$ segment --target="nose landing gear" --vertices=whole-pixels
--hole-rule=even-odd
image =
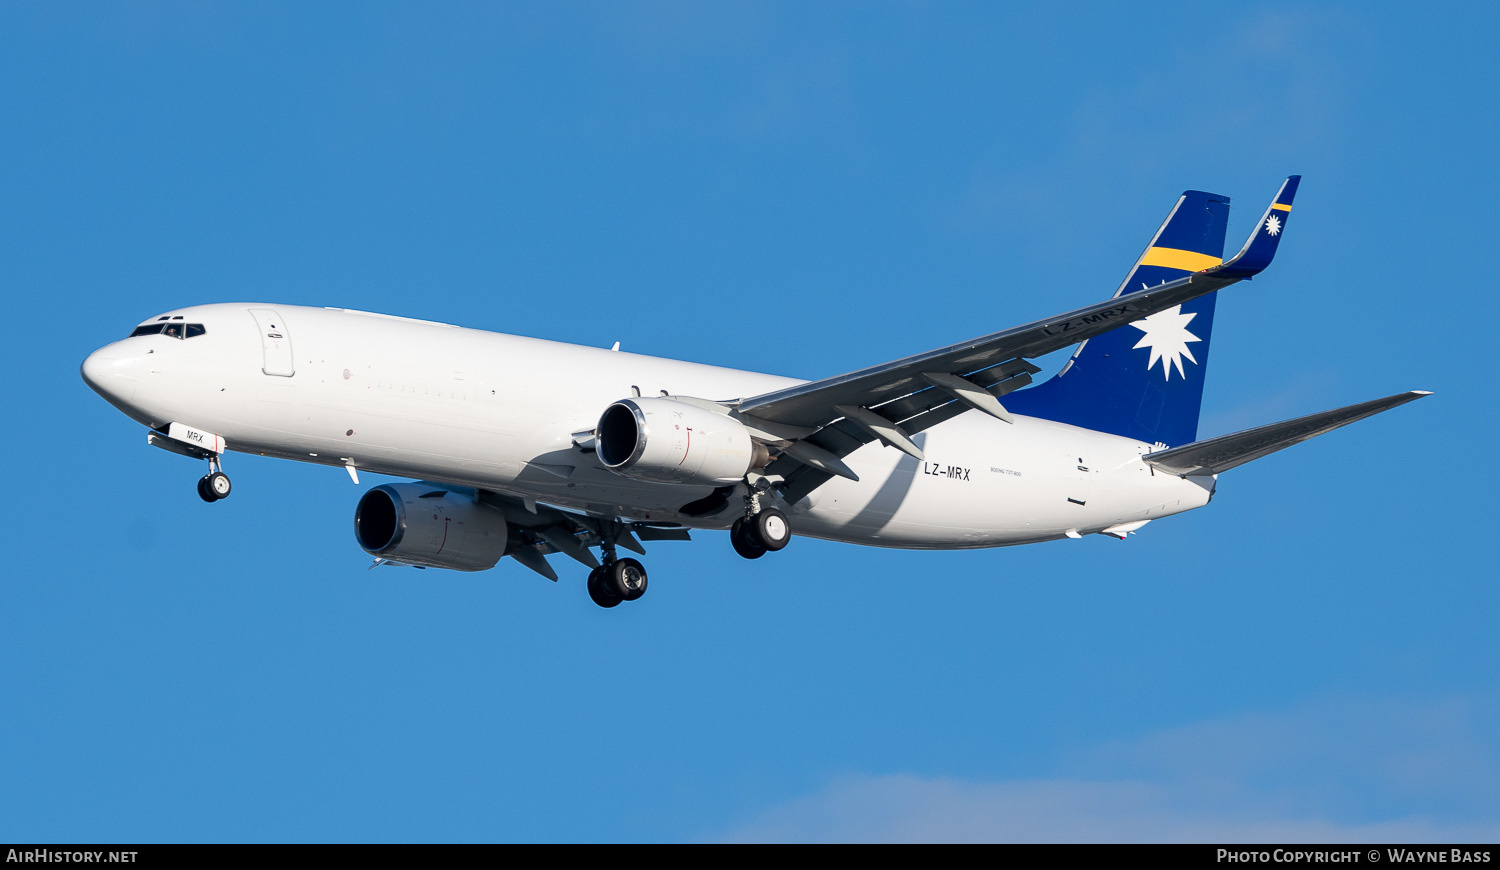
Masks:
[[[212,503],[228,497],[232,489],[229,477],[223,472],[217,455],[208,456],[209,472],[197,482],[198,495],[206,502]]]
[[[166,426],[153,429],[147,433],[147,444],[190,458],[207,460],[208,472],[197,482],[198,495],[206,502],[211,503],[228,497],[232,488],[229,478],[222,470],[220,459],[227,448],[223,437],[179,422],[172,422]]]

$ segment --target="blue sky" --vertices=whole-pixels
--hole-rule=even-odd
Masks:
[[[1487,539],[1494,522],[1495,344],[1484,330],[1496,201],[1493,8],[1383,3],[1028,7],[994,4],[5,4],[0,9],[1,272],[10,309],[4,582],[0,582],[0,841],[951,839],[1472,839],[1500,837],[1500,604]],[[1069,309],[1111,293],[1181,189],[1232,195],[1231,241],[1241,238],[1284,176],[1306,176],[1274,268],[1221,297],[1201,435],[1212,435],[1413,388],[1438,395],[1224,475],[1214,504],[1119,542],[1102,537],[979,553],[906,553],[799,540],[773,558],[743,562],[721,534],[650,547],[651,593],[641,604],[604,612],[588,602],[579,570],[553,585],[511,563],[478,576],[367,567],[349,531],[358,488],[340,471],[231,455],[234,497],[208,507],[193,492],[199,466],[146,445],[142,430],[88,391],[76,372],[83,357],[157,311],[198,302],[250,300],[353,307],[789,375],[828,376]]]

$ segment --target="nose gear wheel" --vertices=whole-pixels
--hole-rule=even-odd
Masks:
[[[197,488],[199,496],[206,502],[211,503],[226,498],[230,495],[232,488],[229,477],[223,472],[217,456],[211,455],[208,460],[209,464],[209,472],[198,481]]]

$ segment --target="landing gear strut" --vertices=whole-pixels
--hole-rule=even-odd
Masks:
[[[209,473],[199,480],[197,485],[198,493],[205,502],[211,503],[228,497],[232,489],[230,480],[227,475],[223,472],[217,455],[210,455],[208,459],[209,467]]]
[[[631,558],[617,559],[615,542],[607,535],[608,526],[601,547],[604,557],[604,564],[590,572],[587,585],[589,596],[600,607],[611,608],[624,601],[634,601],[643,596],[647,589],[648,581],[647,572],[638,560]]]

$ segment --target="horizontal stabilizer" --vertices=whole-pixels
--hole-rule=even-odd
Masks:
[[[1164,471],[1182,476],[1217,474],[1365,418],[1431,394],[1426,391],[1411,391],[1391,396],[1217,437],[1146,455],[1143,460]]]

